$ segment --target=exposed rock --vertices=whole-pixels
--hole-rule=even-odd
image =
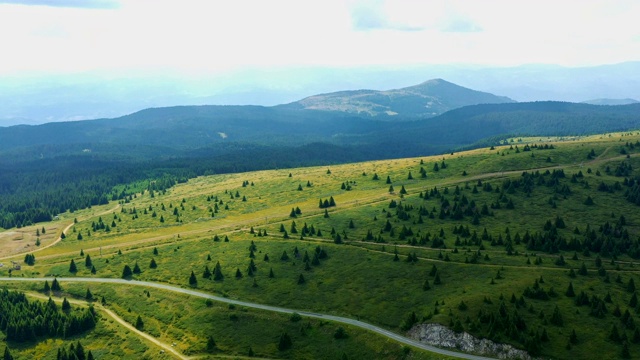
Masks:
[[[517,349],[510,345],[497,343],[487,339],[479,339],[465,332],[457,333],[440,324],[432,323],[428,324],[418,324],[412,327],[407,333],[408,337],[430,345],[446,348],[454,348],[465,352],[503,359],[512,359],[533,360],[526,351]]]

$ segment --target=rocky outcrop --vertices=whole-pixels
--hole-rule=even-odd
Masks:
[[[510,345],[497,343],[486,339],[479,339],[465,332],[457,333],[440,324],[431,323],[429,324],[417,324],[410,329],[407,335],[411,338],[430,345],[446,348],[454,348],[462,351],[500,359],[514,359],[531,360],[532,358],[526,351],[517,349]]]

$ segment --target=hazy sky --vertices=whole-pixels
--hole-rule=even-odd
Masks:
[[[291,66],[350,66],[460,63],[499,66],[542,63],[576,66],[606,64],[640,59],[640,1],[540,0],[533,1],[493,0],[446,1],[418,0],[340,1],[332,0],[312,1],[244,0],[222,1],[172,0],[42,0],[0,1],[0,74],[81,72],[86,70],[197,73],[218,73],[249,68],[285,68]]]

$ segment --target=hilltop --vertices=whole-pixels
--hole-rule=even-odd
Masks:
[[[306,109],[329,111],[337,111],[372,116],[383,115],[403,117],[433,117],[453,109],[470,105],[497,103],[513,103],[512,99],[470,89],[439,79],[433,79],[417,85],[403,88],[383,91],[367,90],[343,91],[312,96],[284,106]]]

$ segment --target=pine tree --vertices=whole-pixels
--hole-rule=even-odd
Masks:
[[[560,313],[558,306],[556,305],[554,309],[554,311],[550,319],[550,322],[554,325],[559,326],[563,326],[563,319]]]
[[[578,274],[583,275],[583,276],[588,274],[586,266],[584,262],[583,262],[580,269],[579,268]]]
[[[423,289],[424,291],[432,289],[431,288],[431,287],[428,279],[425,279],[425,281],[423,285]]]
[[[67,299],[68,298],[64,297],[61,309],[66,312],[69,312],[71,309],[71,305]]]
[[[48,294],[50,292],[50,288],[49,284],[47,280],[45,280],[43,291],[44,293]]]
[[[155,269],[157,268],[157,264],[155,260],[155,259],[152,258],[150,262],[149,268],[150,267],[151,269]]]
[[[221,281],[225,278],[224,277],[221,270],[221,266],[219,262],[220,261],[218,261],[214,269],[214,280],[217,281]]]
[[[208,352],[212,352],[215,350],[216,346],[216,344],[212,336],[210,335],[207,340],[206,348]]]
[[[136,274],[140,274],[141,272],[141,270],[136,260],[133,270],[133,273]]]
[[[6,345],[5,348],[4,353],[3,360],[14,360],[13,356],[12,356],[8,347]]]
[[[62,289],[58,281],[57,282],[57,278],[54,278],[54,279],[51,286],[51,290],[55,292],[63,291],[62,290]]]
[[[235,277],[238,279],[243,277],[243,275],[239,268],[237,268],[236,272]]]
[[[78,272],[77,271],[77,267],[73,259],[72,259],[70,263],[69,270],[69,272],[74,273]]]
[[[436,268],[435,264],[433,264],[429,274],[431,276],[435,276],[437,272],[437,267]]]
[[[567,290],[565,294],[566,294],[567,297],[575,297],[575,293],[573,287],[572,282],[570,282]]]
[[[136,320],[135,327],[135,328],[141,331],[144,329],[144,323],[139,314]]]
[[[203,278],[207,279],[211,277],[212,275],[212,274],[209,268],[207,267],[209,266],[205,266],[205,269],[203,273]]]
[[[129,265],[125,265],[123,269],[122,276],[122,278],[126,279],[131,277],[132,275],[132,271]]]
[[[269,278],[273,278],[275,277],[274,274],[272,267],[271,269],[270,267]]]
[[[303,275],[304,274],[300,274],[298,280],[297,284],[298,283],[299,284],[304,284],[306,281]]]
[[[623,345],[623,348],[621,352],[621,357],[624,359],[630,359],[631,357],[631,355],[628,346],[627,342],[625,341]]]
[[[85,258],[85,267],[90,268],[92,266],[92,262],[91,258],[89,254],[87,254]]]
[[[75,350],[75,355],[78,360],[86,360],[86,355],[84,351],[84,348],[80,342],[79,341],[76,343]]]
[[[288,334],[285,331],[280,337],[277,347],[279,351],[284,351],[289,349],[292,347],[292,343],[291,339]]]
[[[572,331],[570,335],[569,342],[572,344],[577,344],[578,342],[578,338],[574,328]]]
[[[434,283],[435,285],[439,285],[441,284],[441,280],[440,277],[439,272],[437,272],[434,279]]]
[[[627,287],[627,291],[631,293],[635,292],[636,289],[634,279],[631,277],[628,282]]]
[[[88,302],[89,301],[93,300],[93,297],[92,293],[91,293],[89,288],[88,287],[86,291],[85,298]]]
[[[197,279],[193,271],[192,271],[190,276],[189,279],[189,285],[193,287],[197,286]]]
[[[620,336],[620,334],[616,325],[614,324],[610,330],[609,339],[614,342],[619,342],[622,340]]]
[[[343,339],[348,337],[347,333],[346,332],[343,327],[338,327],[335,332],[334,334],[334,338],[340,340],[338,339]]]

